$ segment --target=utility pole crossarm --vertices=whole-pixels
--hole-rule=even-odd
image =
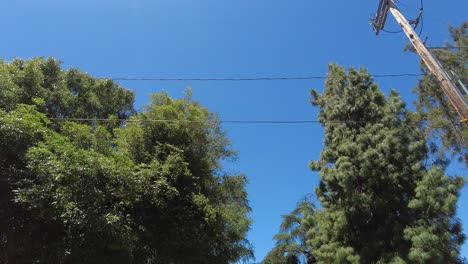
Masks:
[[[461,117],[462,120],[468,120],[468,107],[462,95],[459,93],[457,88],[450,77],[437,60],[429,51],[407,20],[399,10],[394,3],[393,0],[380,0],[379,8],[374,23],[374,29],[377,35],[381,29],[383,29],[387,14],[383,14],[382,10],[387,12],[390,11],[408,38],[428,69],[437,79],[444,93],[452,105]]]
[[[377,11],[375,19],[373,22],[373,26],[377,36],[378,34],[379,36],[380,30],[384,29],[384,25],[385,25],[389,9],[389,5],[388,4],[389,0],[380,0],[379,6]]]

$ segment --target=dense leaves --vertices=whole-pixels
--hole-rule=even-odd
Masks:
[[[86,118],[106,118],[112,115],[122,118],[128,117],[133,110],[133,92],[126,90],[111,80],[96,79],[78,69],[61,70],[60,62],[52,58],[45,59],[41,58],[35,58],[31,60],[14,59],[10,62],[0,61],[0,108],[7,110],[13,110],[19,103],[28,104],[38,104],[37,98],[41,98],[40,111],[46,113],[49,118],[67,117]]]
[[[456,202],[464,180],[460,177],[451,178],[445,175],[442,169],[434,166],[428,169],[423,165],[427,157],[426,141],[419,122],[420,117],[408,111],[396,92],[392,90],[387,98],[380,92],[365,69],[358,70],[351,68],[347,74],[342,66],[330,65],[324,92],[320,94],[313,89],[312,94],[312,103],[320,108],[319,120],[325,127],[325,148],[321,154],[320,160],[311,162],[311,168],[320,172],[321,181],[316,191],[323,208],[314,214],[315,225],[309,232],[309,245],[320,263],[458,263],[459,248],[464,239],[459,221],[455,216]]]
[[[2,235],[2,260],[18,263],[229,263],[252,258],[252,247],[245,237],[251,222],[248,216],[250,210],[245,189],[247,178],[243,175],[232,175],[223,171],[220,160],[235,158],[235,153],[230,149],[228,140],[220,127],[215,114],[191,100],[189,90],[185,99],[174,100],[165,93],[153,95],[151,102],[141,114],[132,110],[133,94],[109,80],[98,80],[76,69],[63,71],[56,60],[38,58],[29,61],[15,60],[10,63],[2,62],[0,81],[2,88],[0,96],[0,185],[1,191],[0,231]],[[125,124],[112,121],[104,123],[96,121],[79,123],[65,120],[69,118],[128,118],[132,119]]]
[[[129,122],[125,128],[116,130],[117,137],[116,142],[122,152],[141,168],[141,172],[149,182],[140,203],[135,204],[137,212],[156,206],[158,210],[153,210],[137,219],[145,228],[139,235],[141,241],[151,241],[143,253],[152,258],[175,259],[181,263],[203,263],[208,260],[213,263],[223,263],[251,255],[251,249],[245,237],[251,221],[246,216],[249,210],[245,189],[246,179],[244,175],[228,175],[223,172],[219,160],[225,158],[233,158],[234,152],[228,149],[228,142],[220,128],[216,116],[196,103],[191,102],[189,93],[184,100],[173,100],[166,93],[154,95],[145,112],[132,117],[136,122]],[[154,120],[177,120],[181,122],[158,122]]]

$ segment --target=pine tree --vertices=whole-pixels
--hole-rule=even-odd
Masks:
[[[459,247],[464,240],[459,220],[455,217],[456,201],[464,180],[460,177],[451,178],[445,175],[442,169],[436,167],[426,168],[424,162],[427,157],[426,141],[417,115],[405,109],[405,105],[399,97],[398,93],[392,90],[386,99],[365,69],[350,69],[347,74],[343,68],[332,63],[329,67],[329,72],[324,91],[321,95],[312,89],[312,103],[320,108],[319,120],[325,127],[324,149],[321,154],[320,160],[311,162],[311,168],[320,172],[321,180],[316,190],[323,209],[315,214],[316,226],[309,231],[309,243],[320,263],[442,263],[457,263],[459,252]]]

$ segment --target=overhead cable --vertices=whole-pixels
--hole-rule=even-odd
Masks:
[[[403,30],[394,31],[384,30],[386,29],[382,29],[380,30],[386,33],[394,34],[398,34],[402,32]]]
[[[187,123],[202,124],[208,121],[191,120],[179,119],[118,119],[96,118],[49,118],[49,120],[56,121],[90,121],[95,122],[99,121],[108,122],[126,122],[130,123],[134,122],[139,123],[149,122],[160,123]],[[251,124],[302,124],[321,123],[317,120],[220,120],[216,122],[223,123]],[[355,123],[360,123],[357,121],[351,121]]]
[[[122,119],[100,118],[48,118],[49,120],[54,121],[73,121],[80,122],[78,121],[91,122],[112,122],[135,123],[182,123],[199,124],[203,124],[208,121],[191,120],[181,119]],[[217,122],[227,124],[293,124],[321,124],[322,122],[318,120],[218,120],[214,122]],[[371,123],[382,124],[378,122],[371,122],[363,120],[361,121],[357,120],[341,120],[337,121],[325,121],[324,124],[367,124]],[[444,128],[457,124],[451,124],[440,126],[434,126],[429,124],[426,120],[423,124],[428,127],[437,129]],[[419,123],[422,121],[416,121],[413,123]]]
[[[429,49],[459,49],[468,48],[468,46],[435,46],[431,47],[426,47]]]
[[[239,78],[130,78],[125,78],[120,77],[112,78],[97,78],[100,79],[111,79],[117,81],[270,81],[293,80],[311,80],[316,79],[320,80],[329,79],[335,79],[334,77],[320,76],[298,76],[294,77],[261,77]],[[406,73],[404,74],[391,74],[371,75],[375,78],[384,78],[407,77],[417,77],[425,74],[412,74]],[[336,79],[340,79],[343,77],[336,77]]]
[[[303,80],[314,80],[337,79],[342,79],[342,77],[313,76],[301,76],[283,77],[250,77],[242,78],[243,77],[236,78],[187,78],[177,77],[173,78],[151,77],[95,77],[92,79],[101,80],[128,81],[280,81]],[[374,78],[388,78],[411,77],[418,77],[426,75],[424,74],[403,73],[401,74],[378,74],[370,75]],[[60,78],[44,78],[42,79],[50,81],[55,80],[68,80],[60,76]],[[10,75],[10,77],[15,78],[22,78],[29,79],[25,76],[18,76]],[[38,77],[29,77],[32,79]]]

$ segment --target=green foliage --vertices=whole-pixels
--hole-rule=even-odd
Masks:
[[[0,108],[0,138],[2,139],[0,143],[0,155],[2,164],[15,159],[18,154],[24,152],[36,142],[44,138],[48,131],[46,127],[49,123],[48,119],[42,114],[36,111],[34,106],[20,104],[16,110],[8,112]]]
[[[2,253],[0,259],[4,260],[13,259],[19,263],[26,263],[31,262],[31,259],[40,254],[44,260],[48,260],[48,253],[49,245],[53,245],[56,232],[51,232],[44,235],[39,229],[46,228],[55,224],[40,221],[32,215],[32,213],[20,203],[16,202],[17,198],[18,179],[25,175],[26,160],[25,155],[26,151],[36,143],[48,136],[51,132],[46,126],[50,123],[44,115],[35,110],[35,106],[23,105],[18,105],[16,109],[8,112],[0,108],[0,213],[0,232],[3,238],[0,242]]]
[[[78,69],[62,70],[60,66],[61,62],[51,58],[46,59],[40,58],[29,60],[15,59],[10,63],[0,60],[0,108],[7,110],[15,109],[18,104],[38,104],[41,100],[40,111],[46,113],[48,117],[57,118],[71,117],[78,118],[106,118],[113,114],[120,118],[126,118],[133,112],[133,92],[126,90],[111,80],[98,80]]]
[[[316,212],[315,204],[308,200],[306,196],[303,200],[299,201],[295,209],[291,213],[282,216],[283,220],[280,226],[280,233],[273,237],[277,241],[275,246],[262,261],[263,264],[286,264],[301,263],[301,259],[304,263],[311,264],[316,263],[316,260],[312,253],[312,250],[307,243],[308,233],[309,229],[315,225],[314,220],[314,216]]]
[[[441,169],[433,167],[428,172],[417,184],[414,197],[409,203],[409,206],[419,218],[414,223],[411,227],[406,228],[404,232],[406,239],[411,240],[413,245],[409,253],[409,258],[416,263],[457,263],[456,259],[459,257],[459,245],[463,244],[465,238],[462,232],[462,227],[459,220],[452,218],[456,212],[456,203],[458,199],[458,192],[462,188],[464,181],[462,177],[457,177],[453,179],[446,177]]]
[[[228,149],[228,141],[220,127],[215,115],[191,100],[189,96],[182,100],[174,100],[166,93],[152,95],[152,103],[146,107],[146,111],[132,117],[136,122],[130,122],[125,127],[116,130],[116,143],[120,151],[141,168],[151,187],[145,193],[146,198],[136,205],[135,211],[143,211],[154,206],[150,201],[157,201],[160,208],[154,208],[144,217],[139,217],[137,222],[144,227],[139,235],[142,241],[153,241],[140,253],[150,258],[157,258],[169,260],[174,259],[179,262],[204,263],[208,260],[214,263],[224,263],[241,258],[248,258],[252,256],[251,246],[246,239],[246,233],[249,228],[250,220],[247,216],[249,209],[245,190],[246,178],[242,175],[228,175],[223,173],[219,160],[226,158],[233,158],[234,152]],[[173,122],[158,122],[154,120],[176,120]]]
[[[435,167],[428,170],[423,164],[427,156],[426,140],[418,122],[420,116],[407,110],[396,92],[392,91],[386,99],[365,69],[356,70],[350,67],[348,74],[343,68],[333,64],[329,66],[329,74],[323,94],[312,90],[312,103],[320,108],[319,119],[325,127],[324,149],[321,154],[320,160],[311,162],[311,168],[320,172],[321,180],[316,192],[324,209],[316,213],[314,219],[316,224],[309,232],[309,245],[320,263],[441,263],[456,263],[460,247],[464,239],[459,221],[455,216],[456,203],[463,181],[461,177],[451,178],[445,175],[442,169]]]
[[[457,157],[466,164],[468,164],[468,125],[463,125],[459,124],[460,117],[448,100],[438,82],[430,73],[424,63],[421,63],[421,71],[426,74],[414,89],[418,96],[417,104],[418,110],[424,113],[424,117],[428,120],[428,124],[426,128],[427,134],[435,140],[432,143],[432,152],[438,155],[438,159],[448,162],[448,158],[444,160],[447,151],[453,156]],[[467,85],[468,83],[468,70],[466,66],[468,62],[468,48],[461,48],[459,49],[442,49],[432,50],[433,53],[448,72],[452,71],[457,75],[453,77],[456,84],[458,80]],[[452,42],[447,44],[447,46],[459,46],[464,47],[468,46],[468,22],[465,22],[458,27],[449,27]],[[464,96],[468,101],[468,95]]]
[[[68,138],[55,134],[36,146],[29,149],[26,156],[28,171],[22,182],[21,187],[18,191],[18,200],[27,205],[40,217],[47,221],[55,221],[65,234],[60,241],[65,252],[59,257],[73,262],[98,263],[106,262],[119,263],[128,263],[131,258],[131,252],[134,236],[131,231],[132,216],[125,213],[125,209],[135,201],[139,199],[131,162],[122,158],[107,157],[92,150],[87,150],[73,144]]]
[[[298,264],[300,263],[299,259],[296,255],[292,254],[285,255],[282,251],[276,248],[274,248],[266,255],[262,262],[262,264]]]
[[[137,114],[132,112],[133,94],[109,80],[98,80],[76,69],[66,71],[60,70],[60,63],[52,59],[37,58],[29,61],[16,59],[10,63],[1,61],[0,66],[0,164],[0,209],[0,226],[2,254],[0,259],[22,263],[229,263],[253,258],[252,248],[246,237],[251,221],[248,215],[250,211],[245,188],[248,179],[243,175],[232,175],[223,171],[220,160],[235,158],[235,153],[230,149],[228,140],[219,125],[216,115],[191,100],[189,96],[182,100],[174,100],[166,93],[153,95],[152,102],[144,112]],[[124,126],[112,121],[103,125],[55,120],[62,118],[127,118],[131,114],[130,121]],[[154,120],[175,120],[175,122],[158,122]]]

